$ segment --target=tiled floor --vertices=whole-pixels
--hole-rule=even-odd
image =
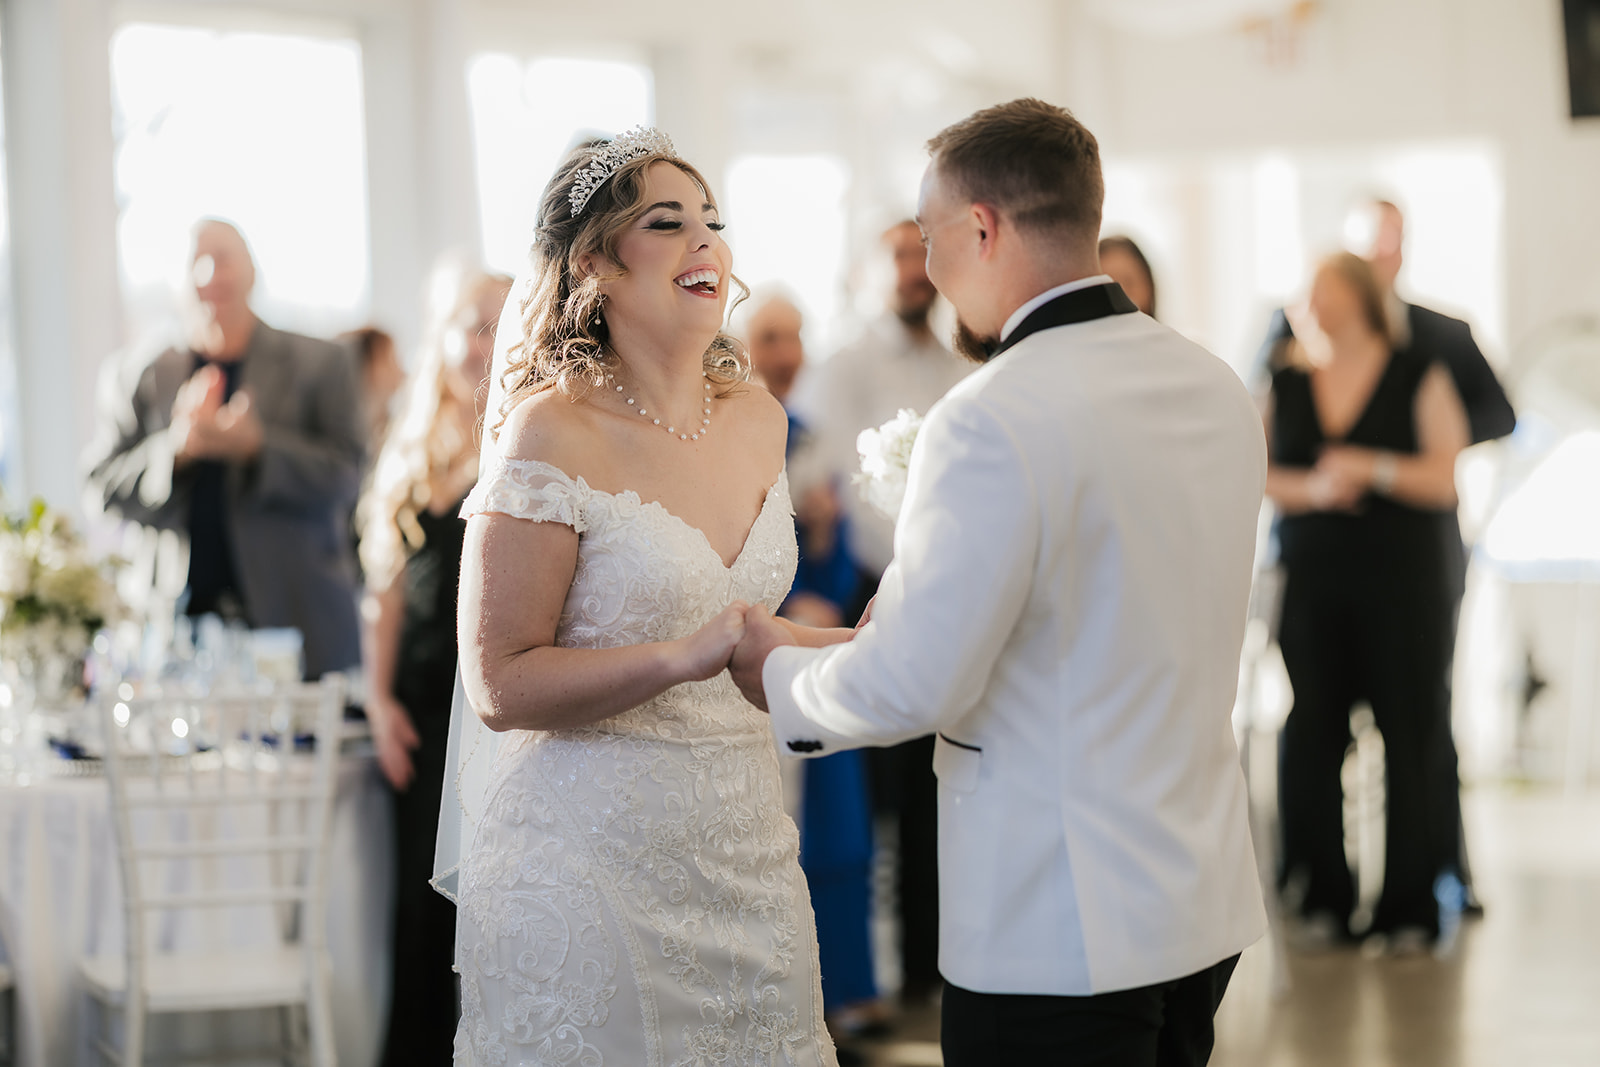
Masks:
[[[1246,953],[1219,1016],[1214,1067],[1592,1067],[1600,1066],[1600,792],[1581,799],[1498,788],[1473,791],[1464,798],[1477,884],[1488,911],[1485,919],[1467,924],[1453,958],[1370,959],[1355,950],[1289,960],[1287,990],[1275,997],[1271,955],[1262,945]],[[873,1065],[937,1065],[937,1016],[932,1010],[909,1017],[893,1039],[861,1047]]]

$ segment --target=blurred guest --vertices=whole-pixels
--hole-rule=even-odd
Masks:
[[[381,447],[387,431],[394,399],[405,380],[405,373],[398,358],[393,337],[385,331],[372,325],[341,334],[335,339],[350,351],[355,360],[362,399],[362,421],[366,430],[365,443],[367,455],[373,458]],[[355,554],[359,581],[361,569],[354,518],[352,514],[350,551]]]
[[[841,537],[843,522],[839,495],[816,438],[794,410],[794,385],[805,363],[802,314],[791,298],[779,290],[757,291],[737,310],[735,328],[745,340],[754,378],[784,404],[789,420],[787,469],[796,504],[796,519],[800,534],[801,560],[793,591],[784,608],[787,615],[807,625],[822,627],[842,626],[842,617],[856,595],[859,575]]]
[[[894,269],[886,314],[817,368],[817,387],[809,398],[808,418],[839,484],[846,485],[858,466],[855,440],[862,430],[879,426],[905,407],[923,414],[974,366],[950,351],[935,336],[929,320],[938,294],[927,277],[920,231],[912,220],[895,223],[881,237],[881,250]],[[863,572],[865,589],[872,589],[893,555],[893,524],[873,510],[852,490],[839,494],[850,525],[847,545]]]
[[[789,397],[805,363],[802,313],[792,299],[781,289],[756,289],[734,312],[734,324],[745,343],[753,375],[761,385],[782,402]],[[794,415],[790,413],[791,428],[794,424]]]
[[[1368,262],[1382,293],[1386,323],[1396,348],[1413,348],[1447,368],[1467,413],[1471,444],[1501,438],[1513,432],[1516,415],[1499,381],[1476,342],[1467,322],[1403,300],[1394,286],[1403,263],[1404,217],[1398,206],[1386,200],[1370,200],[1358,205],[1350,221],[1353,251]],[[1294,334],[1284,310],[1275,311],[1257,361],[1265,371],[1271,354],[1282,340]]]
[[[1310,290],[1307,320],[1279,346],[1265,413],[1271,459],[1266,492],[1281,512],[1277,533],[1286,574],[1280,641],[1295,700],[1281,737],[1280,796],[1283,843],[1281,882],[1287,905],[1304,920],[1300,930],[1309,941],[1330,942],[1348,937],[1356,890],[1344,853],[1341,769],[1350,740],[1350,713],[1356,701],[1368,700],[1385,743],[1387,789],[1385,878],[1370,929],[1396,951],[1420,950],[1441,932],[1435,882],[1454,871],[1459,820],[1449,702],[1453,567],[1438,535],[1439,516],[1456,508],[1454,465],[1469,439],[1466,414],[1448,369],[1420,348],[1397,348],[1389,337],[1383,289],[1366,260],[1343,252],[1320,263]]]
[[[1385,316],[1394,347],[1414,349],[1422,358],[1437,361],[1448,370],[1467,413],[1471,445],[1510,435],[1515,426],[1515,413],[1499,381],[1475,341],[1467,322],[1403,300],[1394,287],[1403,263],[1404,217],[1397,205],[1379,198],[1358,203],[1346,223],[1352,251],[1367,260],[1383,293]],[[1455,626],[1465,589],[1468,554],[1462,540],[1457,513],[1454,507],[1439,514],[1438,530],[1450,569],[1453,600],[1450,657],[1453,661]],[[1271,353],[1294,332],[1282,309],[1275,312],[1257,361],[1265,371]],[[1458,832],[1458,856],[1455,866],[1463,883],[1464,900],[1471,913],[1481,912],[1471,881],[1464,832]],[[1459,792],[1459,783],[1442,787]],[[1439,801],[1458,805],[1460,801]]]
[[[1118,283],[1125,293],[1142,313],[1156,318],[1156,286],[1152,270],[1146,257],[1133,238],[1121,235],[1111,235],[1101,239],[1098,248],[1102,271]]]
[[[389,422],[393,401],[405,381],[405,372],[398,357],[395,341],[389,333],[375,326],[367,326],[341,335],[336,339],[348,347],[356,358],[358,377],[361,386],[363,422],[366,428],[369,454],[375,455],[382,444]]]
[[[824,1008],[830,1030],[838,1040],[881,1026],[870,940],[872,841],[870,799],[863,751],[853,750],[801,762],[800,862],[807,879],[815,913]],[[814,442],[792,410],[789,414],[788,469],[797,491],[796,526],[800,557],[793,590],[779,613],[804,625],[832,628],[841,625],[845,608],[856,594],[859,576],[839,534],[842,522],[835,489],[826,478],[813,481],[808,473]],[[753,377],[788,408],[793,384],[804,363],[803,316],[794,302],[780,292],[757,292],[741,308],[736,330],[746,341]]]
[[[392,997],[384,1063],[388,1067],[449,1062],[459,1009],[453,971],[455,907],[429,886],[444,778],[449,719],[457,666],[456,617],[459,572],[465,525],[457,515],[478,474],[478,441],[498,319],[512,280],[467,270],[451,262],[434,274],[419,364],[360,506],[361,556],[368,589],[362,606],[363,656],[368,686],[366,709],[382,773],[395,791],[397,848]]]
[[[178,605],[190,615],[214,613],[258,627],[295,627],[303,633],[307,677],[354,666],[359,659],[354,570],[348,551],[348,516],[357,494],[363,453],[358,386],[350,358],[337,344],[277,330],[258,320],[249,305],[256,270],[244,237],[227,222],[208,219],[195,228],[191,275],[197,300],[193,332],[187,343],[154,353],[131,353],[107,363],[99,384],[96,436],[88,451],[88,493],[93,505],[131,523],[125,553],[133,563],[122,589],[152,619]]]
[[[893,264],[893,285],[888,295],[888,313],[818,368],[819,384],[812,423],[839,487],[846,487],[857,467],[856,439],[862,430],[879,426],[905,407],[923,414],[973,367],[937,341],[929,321],[938,295],[927,275],[920,229],[908,219],[889,228],[881,237],[881,249]],[[881,815],[892,819],[897,829],[895,899],[901,930],[902,997],[909,1002],[924,1000],[938,988],[937,784],[931,768],[934,739],[930,736],[891,748],[870,750],[869,761],[875,803]],[[846,544],[861,573],[856,595],[844,614],[853,623],[868,603],[893,553],[893,524],[866,505],[853,489],[840,492],[846,523]]]

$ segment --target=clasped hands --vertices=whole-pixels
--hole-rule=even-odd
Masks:
[[[745,698],[759,709],[768,710],[762,675],[767,658],[779,646],[800,644],[795,624],[774,617],[764,605],[735,601],[699,630],[680,642],[689,680],[706,680],[727,669]],[[871,603],[855,628],[857,632],[871,619]]]
[[[195,460],[245,461],[254,458],[261,450],[264,434],[263,426],[248,392],[240,390],[224,403],[225,383],[223,373],[216,366],[203,367],[181,386],[174,401],[170,430],[176,463],[180,466]]]
[[[1307,494],[1314,510],[1331,512],[1354,511],[1361,500],[1373,487],[1375,471],[1380,452],[1374,449],[1347,445],[1333,445],[1324,449],[1307,475]]]

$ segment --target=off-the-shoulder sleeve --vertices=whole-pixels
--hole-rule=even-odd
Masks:
[[[460,515],[464,520],[483,513],[497,513],[537,522],[554,522],[572,526],[579,534],[585,531],[585,505],[588,491],[581,479],[575,481],[557,467],[538,461],[497,458],[491,460],[463,505]]]

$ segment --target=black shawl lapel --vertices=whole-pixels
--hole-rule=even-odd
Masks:
[[[1117,283],[1111,282],[1075,290],[1057,297],[1032,311],[995,350],[994,357],[999,355],[1028,336],[1043,330],[1090,321],[1114,315],[1131,313],[1138,310]]]

